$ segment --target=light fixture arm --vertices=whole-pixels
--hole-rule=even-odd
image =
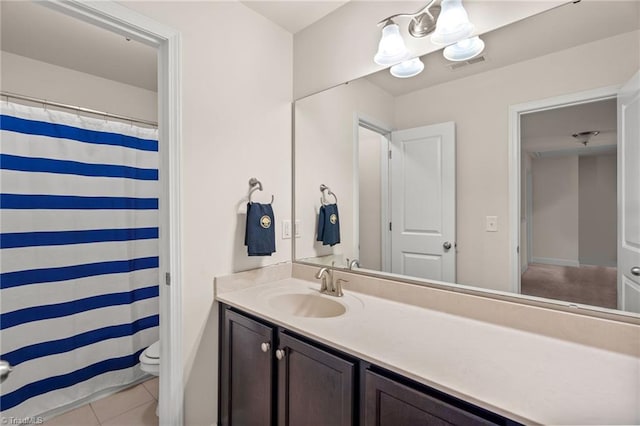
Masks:
[[[418,11],[412,14],[402,13],[393,15],[386,18],[377,23],[378,26],[385,24],[389,21],[395,18],[402,17],[409,17],[414,18],[419,15],[423,14],[427,14],[431,19],[435,19],[429,10],[436,2],[436,0],[431,0],[427,5]]]

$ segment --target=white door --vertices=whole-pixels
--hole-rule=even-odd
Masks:
[[[451,282],[455,282],[456,255],[455,242],[455,122],[448,122],[434,125],[392,132],[390,170],[391,182],[391,226],[392,272],[427,279]]]
[[[620,90],[618,97],[618,196],[619,202],[618,225],[618,307],[622,310],[640,313],[640,71]]]

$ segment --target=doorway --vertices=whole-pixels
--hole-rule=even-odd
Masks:
[[[611,309],[617,309],[617,101],[614,90],[607,93],[593,93],[575,101],[551,100],[545,106],[533,108],[518,116],[519,162],[519,264],[518,282],[520,294]]]
[[[160,396],[161,407],[160,416],[163,423],[181,425],[183,404],[181,327],[181,283],[180,201],[180,112],[181,108],[180,93],[180,36],[176,31],[133,12],[129,9],[114,2],[100,2],[94,3],[45,1],[38,4],[48,7],[78,20],[97,26],[152,47],[158,51],[159,100],[158,111],[160,151],[159,160],[162,171],[160,175],[160,199],[165,200],[167,207],[160,214],[160,259],[158,279],[162,296],[160,302],[164,318],[160,319],[161,353],[161,358],[166,361],[161,364]]]
[[[354,226],[354,256],[358,267],[368,269],[385,272],[391,272],[391,249],[389,231],[390,214],[389,209],[389,139],[392,131],[389,126],[371,118],[360,116],[356,118],[354,132],[354,209],[357,226]]]

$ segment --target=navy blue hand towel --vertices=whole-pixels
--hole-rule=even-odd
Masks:
[[[275,250],[274,214],[271,204],[247,203],[247,210],[246,228],[245,239],[245,244],[248,248],[248,256],[270,256]]]
[[[328,205],[321,206],[318,219],[318,230],[317,241],[322,241],[323,245],[328,245],[333,246],[340,243],[340,233],[339,218],[337,204],[330,204]]]

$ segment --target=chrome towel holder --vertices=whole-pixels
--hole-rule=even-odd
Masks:
[[[248,199],[249,199],[249,203],[252,203],[251,197],[252,195],[256,190],[263,191],[262,183],[257,179],[257,178],[253,177],[249,179],[249,185],[250,187]],[[272,193],[271,197],[271,201],[270,204],[273,204],[274,200],[274,196]]]
[[[324,184],[320,184],[320,190],[322,194],[321,198],[320,199],[322,205],[326,205],[329,204],[326,199],[325,192],[327,190],[327,194],[333,196],[335,200],[336,205],[338,201],[337,196],[333,193],[329,187]]]

